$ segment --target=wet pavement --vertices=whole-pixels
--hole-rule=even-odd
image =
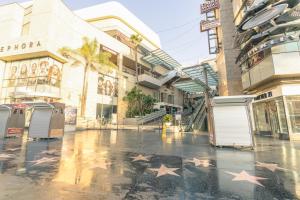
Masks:
[[[229,149],[231,148],[218,149],[211,147],[208,143],[208,136],[202,135],[146,132],[138,133],[134,131],[87,131],[74,134],[66,134],[63,140],[46,140],[32,141],[28,140],[26,135],[22,138],[0,140],[0,200],[18,200],[73,200],[134,199],[148,200],[157,199],[220,199],[224,200],[233,199],[260,199],[265,200],[300,199],[300,143],[293,143],[266,138],[256,138],[257,146],[256,151]]]

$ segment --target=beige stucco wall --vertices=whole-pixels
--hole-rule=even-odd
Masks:
[[[9,4],[4,6],[0,6],[0,37],[3,42],[3,39],[8,40],[21,36],[24,13],[24,8],[19,5],[20,4],[12,3],[14,4]]]
[[[221,25],[220,29],[219,29],[218,33],[220,40],[221,47],[220,52],[217,56],[217,65],[220,78],[220,83],[219,87],[221,92],[219,92],[221,96],[234,95],[238,95],[242,94],[242,90],[241,71],[239,67],[235,62],[235,60],[239,53],[239,49],[233,47],[235,32],[235,26],[233,22],[234,20],[233,9],[233,5],[226,1],[220,1],[221,7],[218,11],[218,15],[220,19]]]

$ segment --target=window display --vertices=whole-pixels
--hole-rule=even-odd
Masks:
[[[286,115],[284,107],[284,105],[282,97],[278,97],[271,100],[267,101],[260,102],[253,104],[254,117],[255,119],[256,131],[264,135],[272,135],[273,137],[286,138],[287,138],[286,135],[288,135],[288,131]]]

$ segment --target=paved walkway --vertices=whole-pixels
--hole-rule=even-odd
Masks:
[[[23,139],[0,140],[0,199],[11,200],[72,200],[129,199],[172,199],[254,199],[269,200],[296,199],[300,198],[300,144],[262,138],[256,138],[258,146],[255,151],[238,150],[230,149],[216,149],[208,145],[208,137],[204,135],[180,134],[163,134],[145,131],[141,133],[131,130],[126,131],[88,131],[65,135],[63,140],[28,141],[25,135]]]

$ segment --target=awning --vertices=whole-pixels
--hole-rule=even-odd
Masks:
[[[183,73],[187,75],[190,79],[190,80],[183,81],[175,83],[174,86],[179,89],[188,93],[201,93],[205,91],[207,89],[214,89],[215,91],[217,84],[218,86],[218,76],[217,74],[208,63],[203,63],[198,65],[187,67],[181,69]],[[208,71],[207,72],[208,85],[206,85],[205,76],[204,70]]]
[[[201,84],[198,82],[194,80],[187,80],[189,81],[184,81],[175,83],[174,86],[175,87],[178,89],[188,93],[201,93],[205,91],[205,87]]]
[[[161,65],[165,67],[170,70],[173,69],[177,68],[181,66],[181,64],[179,63],[168,54],[164,51],[160,49],[158,49],[147,53],[147,56],[144,56],[142,59],[147,62],[153,65]]]
[[[218,86],[218,76],[217,74],[208,63],[204,63],[202,64],[189,67],[182,68],[182,71],[194,80],[198,80],[204,83],[205,85],[205,76],[204,71],[206,68],[207,73],[208,83],[208,87]]]

